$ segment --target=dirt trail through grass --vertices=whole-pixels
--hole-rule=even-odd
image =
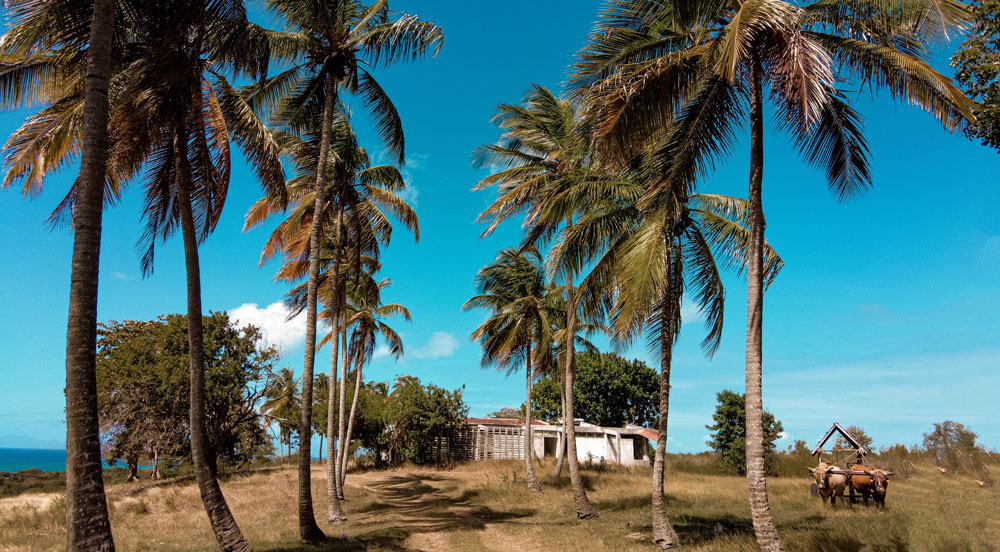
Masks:
[[[353,482],[374,498],[374,504],[357,520],[363,522],[384,521],[385,516],[391,517],[393,527],[391,531],[400,537],[402,532],[407,535],[403,543],[406,549],[425,552],[441,552],[465,549],[463,535],[467,536],[469,531],[482,531],[493,537],[500,537],[494,524],[510,520],[511,515],[494,511],[484,506],[471,504],[477,492],[468,490],[461,491],[463,481],[459,478],[427,472],[401,474],[359,474]],[[511,542],[509,538],[503,538],[503,550],[535,550],[531,542]]]

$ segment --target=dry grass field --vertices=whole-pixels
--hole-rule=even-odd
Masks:
[[[415,468],[349,474],[345,507],[351,522],[335,527],[325,524],[325,474],[318,466],[314,472],[315,503],[323,529],[332,537],[327,545],[305,550],[328,551],[380,550],[391,551],[587,551],[652,550],[649,502],[650,468],[591,468],[584,471],[591,498],[602,515],[598,521],[578,522],[573,514],[568,477],[542,479],[544,491],[536,495],[524,489],[523,464],[514,461],[470,464],[443,471]],[[941,474],[929,466],[917,468],[908,481],[894,480],[889,489],[886,509],[829,505],[809,496],[809,478],[773,478],[768,481],[775,517],[789,551],[855,552],[860,551],[1000,551],[1000,487],[979,487],[972,479]],[[189,479],[152,485],[150,481],[110,486],[109,493],[115,539],[119,551],[217,550],[193,482]],[[754,546],[743,478],[671,472],[666,484],[669,511],[687,551],[752,551]],[[295,470],[276,469],[232,477],[222,484],[229,503],[246,535],[258,551],[304,550],[297,543]],[[0,552],[57,551],[64,546],[63,505],[58,495],[31,494],[0,500]]]

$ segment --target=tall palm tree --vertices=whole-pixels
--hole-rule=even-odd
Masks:
[[[380,0],[367,6],[356,0],[268,0],[269,9],[280,16],[294,32],[288,34],[286,57],[294,62],[292,66],[263,84],[255,94],[264,105],[280,99],[281,106],[276,122],[292,132],[315,130],[314,124],[317,113],[320,119],[318,155],[314,189],[314,212],[322,214],[325,201],[327,168],[330,150],[330,135],[338,94],[341,89],[360,96],[373,114],[381,137],[400,163],[405,159],[402,127],[394,105],[366,68],[419,57],[431,50],[436,55],[443,39],[441,30],[432,24],[406,14],[390,17],[387,0]],[[311,221],[307,308],[307,323],[302,401],[312,401],[312,380],[315,357],[319,255],[324,223],[321,215]],[[311,408],[303,408],[300,426],[304,452],[300,457],[299,480],[299,506],[300,540],[307,543],[322,539],[323,535],[316,524],[312,507],[309,445]],[[347,520],[337,504],[331,501],[327,519],[333,524]]]
[[[520,105],[500,105],[493,122],[506,131],[497,143],[481,147],[476,153],[477,165],[501,170],[480,181],[475,190],[498,186],[497,198],[477,219],[490,223],[483,235],[491,233],[505,220],[522,212],[526,215],[525,224],[527,231],[521,248],[551,238],[561,225],[572,226],[574,218],[588,205],[590,196],[606,194],[616,183],[593,165],[589,148],[589,128],[579,124],[574,105],[566,100],[561,100],[546,88],[534,84]],[[566,403],[563,418],[571,485],[578,519],[596,519],[599,515],[588,499],[579,470],[576,446],[572,393],[575,365],[574,333],[567,331],[564,361]],[[573,286],[574,271],[562,271],[566,280],[566,327],[576,327],[579,310],[579,302]]]
[[[392,224],[387,214],[397,217],[419,240],[419,224],[414,210],[397,195],[406,185],[399,170],[391,165],[373,165],[365,149],[360,146],[346,114],[338,112],[329,136],[329,147],[336,161],[326,166],[326,188],[317,218],[314,185],[316,179],[322,133],[315,130],[299,134],[276,133],[283,154],[291,158],[296,168],[293,176],[286,185],[292,203],[287,217],[275,228],[264,247],[261,258],[261,264],[281,253],[286,261],[275,278],[292,283],[310,275],[314,257],[322,269],[319,276],[292,290],[289,295],[289,304],[295,308],[293,315],[308,307],[308,287],[315,286],[318,299],[323,297],[329,307],[329,317],[334,335],[343,334],[344,276],[352,259],[371,254],[376,260],[379,246],[388,245],[392,232]],[[332,524],[347,521],[338,499],[339,463],[335,458],[334,423],[342,419],[334,414],[336,385],[331,385],[328,406],[328,519]],[[252,228],[285,208],[278,199],[265,196],[252,206],[246,217],[246,228]],[[325,240],[319,256],[312,255],[312,235],[315,218],[333,220],[333,227],[325,230]],[[332,341],[330,381],[337,383],[336,368],[341,349],[340,338]],[[340,404],[341,414],[345,408],[346,396],[342,390]],[[346,254],[351,246],[356,253],[353,257]]]
[[[109,89],[115,57],[113,53],[115,30],[116,2],[112,0],[45,2],[34,0],[16,0],[5,2],[12,30],[3,37],[4,74],[2,108],[23,107],[56,99],[45,94],[46,87],[31,86],[52,78],[38,69],[51,63],[31,55],[40,50],[58,49],[61,56],[67,53],[83,62],[86,72],[82,84],[82,133],[80,137],[81,167],[75,184],[76,198],[73,220],[74,235],[66,348],[66,413],[67,439],[66,549],[70,551],[114,550],[102,475],[96,386],[96,324],[101,227],[108,149]],[[31,191],[31,177],[45,173],[40,171],[26,177],[25,192]],[[12,179],[6,178],[0,187],[8,188]],[[63,25],[52,25],[61,18]],[[73,20],[79,25],[66,25]]]
[[[519,363],[525,366],[526,391],[524,441],[524,454],[527,486],[532,491],[542,491],[534,472],[534,449],[531,428],[531,399],[535,362],[551,349],[552,335],[542,257],[533,247],[523,254],[514,249],[502,250],[495,261],[479,271],[476,283],[478,294],[467,301],[462,309],[486,308],[493,314],[472,333],[472,339],[478,341],[483,349],[482,362],[483,368],[493,366],[504,371],[509,375],[517,371]]]
[[[769,87],[782,129],[791,133],[805,159],[825,170],[830,187],[843,201],[871,186],[867,146],[861,133],[861,121],[836,83],[852,81],[889,90],[891,95],[929,111],[950,131],[971,119],[973,102],[930,66],[928,43],[939,36],[949,37],[967,24],[969,13],[958,0],[906,0],[898,3],[869,0],[820,0],[803,5],[782,0],[700,0],[679,2],[650,0],[609,0],[570,78],[577,92],[590,97],[600,150],[613,157],[627,158],[639,150],[650,136],[667,131],[673,133],[671,161],[661,175],[661,186],[671,186],[709,168],[715,159],[726,154],[744,117],[750,121],[750,149],[748,287],[746,370],[747,426],[747,484],[755,533],[761,550],[783,550],[768,504],[763,456],[762,395],[762,318],[764,282],[764,219],[761,198],[763,175],[763,108],[765,87]]]
[[[581,221],[566,231],[551,253],[558,264],[577,266],[594,261],[597,252],[603,251],[581,288],[599,307],[611,304],[613,337],[621,346],[628,346],[642,334],[646,335],[651,350],[658,350],[661,362],[658,431],[653,470],[652,493],[653,539],[658,548],[669,549],[679,542],[666,511],[663,490],[668,423],[672,350],[681,328],[681,300],[685,295],[696,304],[704,315],[708,333],[702,343],[705,354],[712,357],[720,342],[724,315],[724,291],[718,265],[728,266],[741,273],[745,268],[750,233],[745,226],[748,207],[746,200],[716,195],[687,196],[688,186],[679,188],[667,188],[654,195],[644,197],[636,192],[626,194],[625,198],[608,198],[598,201]],[[625,171],[625,177],[633,179],[639,189],[659,172],[659,163],[646,163]],[[771,282],[782,266],[782,260],[766,245],[767,284]]]
[[[277,148],[251,108],[225,79],[223,72],[251,78],[264,76],[270,51],[265,32],[248,22],[241,1],[193,2],[182,9],[175,5],[143,4],[140,9],[122,10],[131,17],[121,38],[129,44],[116,49],[124,57],[112,79],[109,131],[111,155],[106,171],[106,189],[111,197],[143,168],[147,179],[145,217],[147,226],[140,243],[146,249],[142,259],[143,273],[151,271],[155,243],[182,228],[188,274],[192,453],[199,488],[218,541],[224,550],[249,550],[219,488],[205,430],[204,355],[197,245],[210,234],[219,218],[228,187],[230,140],[236,141],[246,153],[265,186],[278,198],[284,183]],[[10,137],[6,148],[12,172],[25,171],[39,180],[50,167],[57,166],[75,151],[80,123],[71,91],[25,123]],[[75,187],[56,211],[66,213],[74,211],[79,195]],[[64,16],[49,23],[63,25],[68,21]],[[56,55],[55,62],[72,62]]]
[[[372,286],[353,286],[351,298],[346,307],[346,327],[353,327],[350,338],[349,355],[354,361],[355,381],[347,428],[342,445],[340,476],[340,489],[343,489],[346,478],[347,452],[350,443],[358,400],[363,379],[362,372],[363,366],[372,360],[379,336],[385,342],[392,357],[397,360],[403,357],[404,351],[402,339],[384,320],[389,317],[401,317],[408,322],[412,320],[409,310],[401,304],[382,304],[381,292],[392,283],[386,278]]]

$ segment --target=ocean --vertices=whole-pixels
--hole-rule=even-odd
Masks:
[[[0,448],[0,471],[15,472],[31,468],[35,468],[48,472],[59,472],[66,471],[66,451],[62,449],[35,449],[13,448]],[[125,462],[119,461],[113,465],[119,467],[126,467]],[[104,463],[102,467],[113,467]]]
[[[0,448],[0,471],[13,472],[34,468],[49,472],[66,471],[66,450],[8,448]]]

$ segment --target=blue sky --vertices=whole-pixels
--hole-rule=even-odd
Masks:
[[[786,136],[767,135],[764,195],[768,238],[784,258],[786,267],[765,297],[764,405],[782,421],[789,438],[815,442],[834,421],[862,426],[878,445],[918,443],[934,422],[950,419],[969,425],[991,449],[1000,447],[1000,423],[993,393],[1000,385],[1000,220],[997,216],[999,156],[959,135],[950,135],[920,110],[863,92],[850,97],[865,119],[876,188],[863,197],[841,205],[826,189],[823,174],[801,162]],[[475,272],[520,237],[516,221],[484,240],[474,218],[491,201],[491,193],[469,191],[487,172],[471,167],[472,150],[499,135],[489,120],[497,103],[517,102],[532,82],[558,88],[598,9],[597,0],[497,3],[393,0],[392,8],[417,14],[442,26],[447,37],[439,57],[382,71],[377,75],[402,114],[406,133],[409,193],[421,220],[419,245],[400,228],[384,255],[383,275],[394,281],[385,298],[409,306],[414,322],[397,324],[408,353],[399,364],[379,357],[365,373],[370,379],[389,380],[404,372],[449,389],[463,386],[473,416],[524,402],[521,380],[479,368],[479,348],[468,337],[485,313],[460,311],[472,293]],[[0,446],[60,447],[64,444],[63,403],[65,333],[72,237],[68,229],[47,230],[43,222],[75,176],[76,167],[50,177],[45,192],[35,200],[22,199],[19,189],[0,190],[0,379]],[[302,370],[302,322],[285,324],[279,303],[287,287],[272,282],[275,264],[258,267],[260,249],[274,224],[242,233],[243,215],[262,192],[239,160],[221,223],[201,249],[204,309],[228,310],[263,326],[284,351],[283,365]],[[134,245],[141,231],[141,186],[132,185],[121,204],[105,212],[99,312],[100,320],[145,319],[186,309],[182,252],[179,236],[159,249],[154,275],[141,279]],[[691,312],[674,356],[669,447],[675,451],[702,451],[717,392],[725,388],[743,391],[746,292],[742,279],[728,275],[725,334],[720,352],[709,362],[698,351],[703,329]],[[701,184],[701,191],[745,196],[749,157],[747,141],[739,142],[729,159]],[[19,125],[27,113],[0,113],[0,133],[4,136]],[[359,121],[362,137],[372,152],[380,149],[366,123]],[[934,61],[939,70],[948,72],[946,47]],[[628,353],[659,367],[641,346]],[[329,367],[329,348],[321,350],[316,367]]]

